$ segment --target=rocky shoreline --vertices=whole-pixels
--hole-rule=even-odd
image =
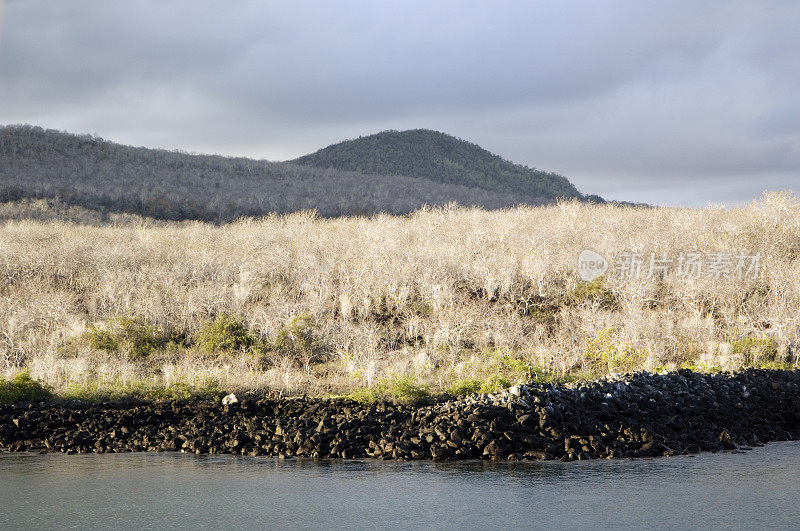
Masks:
[[[361,404],[349,400],[300,398],[278,399],[249,397],[228,406],[216,401],[92,404],[72,402],[0,406],[0,450],[15,452],[104,453],[109,452],[160,451],[318,458],[369,458],[411,460],[419,459],[564,460],[666,456],[756,446],[767,442],[800,439],[800,371],[748,370],[736,373],[700,374],[685,370],[667,374],[636,373],[615,378],[567,385],[529,384],[492,395],[476,395],[427,405]]]

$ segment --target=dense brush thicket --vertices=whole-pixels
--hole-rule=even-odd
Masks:
[[[89,135],[76,135],[24,125],[0,127],[0,202],[34,198],[51,199],[101,212],[122,212],[169,220],[191,219],[216,222],[228,221],[241,217],[315,209],[321,216],[332,216],[377,213],[405,214],[426,205],[438,206],[450,203],[494,209],[523,204],[538,205],[548,198],[474,188],[474,183],[438,182],[418,177],[371,175],[285,163],[124,146]]]
[[[493,391],[522,382],[590,378],[612,373],[685,369],[706,372],[752,367],[789,370],[800,366],[800,199],[788,193],[770,193],[748,207],[728,209],[627,208],[570,201],[544,207],[523,207],[491,212],[470,208],[427,209],[405,216],[319,218],[308,212],[221,224],[194,222],[154,222],[128,215],[103,223],[74,223],[80,212],[69,211],[61,222],[42,200],[17,207],[1,205],[0,230],[0,378],[12,378],[24,368],[59,392],[142,385],[141,394],[188,385],[206,390],[271,389],[290,393],[349,394],[368,401],[388,396],[415,399],[429,391],[462,394]],[[760,258],[759,274],[739,275],[712,275],[713,255],[742,252]],[[583,249],[596,249],[613,264],[607,275],[587,284],[576,273],[577,259]],[[678,275],[677,254],[691,250],[704,256],[703,275]],[[642,275],[618,275],[617,260],[631,251],[642,254]],[[647,262],[665,256],[677,258],[672,272],[648,276]]]

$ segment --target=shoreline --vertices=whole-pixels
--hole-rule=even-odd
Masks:
[[[364,404],[341,398],[244,398],[236,404],[223,405],[218,401],[185,401],[88,404],[79,402],[0,405],[0,450],[15,452],[112,453],[139,451],[180,451],[201,454],[261,455],[288,458],[365,458],[411,460],[572,460],[650,457],[723,451],[800,438],[800,371],[748,369],[741,372],[704,374],[683,370],[667,374],[633,373],[618,378],[559,385],[531,383],[490,395],[475,395],[428,404],[412,405],[384,402]]]

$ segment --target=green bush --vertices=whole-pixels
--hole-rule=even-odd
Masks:
[[[358,388],[348,396],[353,400],[360,403],[373,403],[386,398],[386,386],[381,384],[376,384],[371,386]]]
[[[134,360],[140,360],[145,359],[155,352],[163,349],[172,341],[178,339],[145,323],[139,319],[127,317],[118,317],[107,320],[104,326],[92,325],[82,336],[88,343],[91,348],[111,353],[126,352],[129,359]]]
[[[646,353],[642,350],[633,347],[616,339],[616,330],[613,326],[597,332],[596,336],[587,347],[584,356],[590,362],[604,364],[609,372],[626,371],[634,370],[642,364],[646,358]]]
[[[487,394],[494,393],[502,390],[511,387],[511,383],[504,378],[498,375],[493,375],[486,380],[481,386],[480,391]]]
[[[578,284],[564,295],[564,302],[568,305],[596,304],[602,308],[611,310],[619,308],[619,302],[616,295],[609,288],[604,285],[605,277],[600,277],[590,282],[582,282]]]
[[[731,354],[736,355],[741,355],[745,365],[755,365],[764,364],[772,362],[784,362],[785,360],[778,359],[778,342],[773,338],[768,336],[758,337],[747,336],[745,337],[732,337],[728,339],[731,346]]]
[[[272,346],[272,350],[284,356],[303,362],[307,365],[321,360],[325,350],[324,345],[317,338],[314,333],[315,322],[314,317],[308,314],[293,317],[289,325],[283,327],[277,332],[275,341]]]
[[[26,401],[36,401],[52,398],[52,392],[50,388],[39,381],[31,378],[28,370],[23,370],[10,379],[0,379],[0,403],[16,403]]]
[[[428,388],[417,385],[414,379],[408,376],[406,376],[391,382],[388,389],[390,396],[398,401],[406,403],[414,403],[426,400],[431,397]]]
[[[257,345],[258,341],[254,334],[239,320],[223,312],[212,322],[204,324],[197,334],[195,340],[196,346],[199,351],[206,354],[218,354],[249,349]]]
[[[520,373],[525,373],[528,369],[528,365],[524,359],[506,354],[497,354],[493,357],[502,370]]]
[[[115,352],[119,348],[119,344],[115,337],[108,331],[92,325],[88,331],[84,333],[83,337],[86,339],[90,347],[96,350],[101,350],[109,352]]]
[[[409,376],[405,376],[387,381],[381,381],[370,387],[360,388],[349,395],[350,398],[361,403],[371,403],[383,400],[389,400],[404,403],[417,403],[429,400],[431,396],[429,389],[427,387],[419,386],[413,378]]]
[[[463,396],[475,393],[479,393],[481,391],[482,383],[479,379],[465,379],[455,381],[451,386],[447,388],[447,393],[454,396]]]

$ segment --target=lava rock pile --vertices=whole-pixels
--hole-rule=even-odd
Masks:
[[[290,398],[286,399],[250,398],[224,405],[211,401],[111,404],[49,403],[0,406],[0,448],[10,451],[83,453],[160,451],[317,458],[435,459],[550,460],[644,457],[727,450],[800,437],[800,371],[749,370],[736,373],[700,374],[685,370],[667,374],[635,373],[617,378],[567,385],[527,384],[494,395],[476,395],[424,405],[405,405],[386,402],[366,405],[343,399]]]

